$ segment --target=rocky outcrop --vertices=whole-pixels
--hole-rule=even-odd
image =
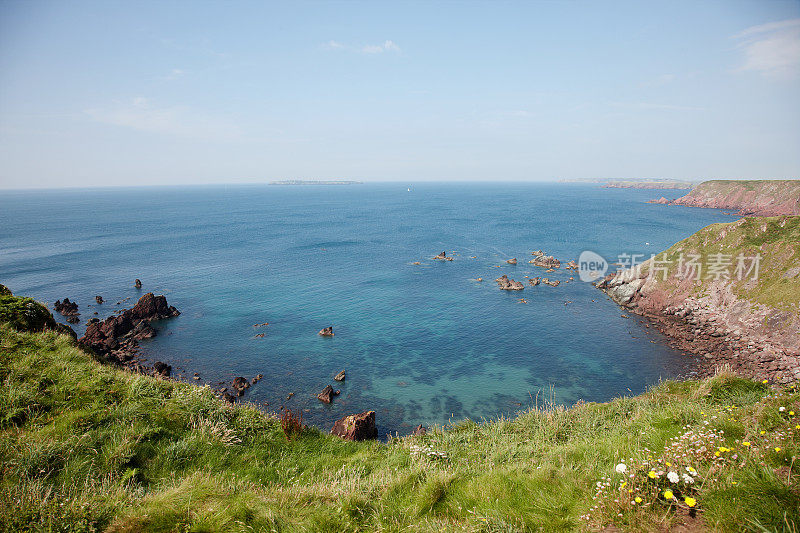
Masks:
[[[324,328],[318,332],[318,335],[323,336],[334,336],[332,325],[328,327]]]
[[[772,216],[800,215],[800,181],[796,180],[712,180],[701,183],[688,194],[672,201],[662,197],[649,203],[736,210],[738,215]]]
[[[542,277],[541,282],[547,285],[554,287],[556,287],[560,285],[560,281],[558,280],[551,280],[548,278],[543,278]]]
[[[453,261],[453,258],[451,257],[446,256],[446,252],[442,251],[441,253],[436,256],[433,257],[433,259],[438,260]]]
[[[134,283],[136,289],[140,289],[142,288],[142,284],[141,280],[137,278]]]
[[[340,390],[334,390],[331,385],[327,385],[316,397],[321,401],[330,404],[334,396],[340,395]]]
[[[517,263],[517,259],[515,258],[513,258],[508,260],[505,262],[512,265],[516,265]]]
[[[80,345],[108,361],[129,366],[138,347],[138,340],[154,337],[157,332],[151,327],[150,322],[177,316],[181,313],[174,307],[168,305],[165,296],[155,296],[151,293],[144,294],[132,309],[123,310],[120,314],[109,317],[103,321],[93,318],[88,322],[84,336],[78,340]]]
[[[520,282],[510,279],[505,274],[495,280],[501,290],[524,290],[524,284]]]
[[[97,304],[103,304],[104,302],[104,300],[102,296],[98,295],[94,297],[96,298],[95,299]]]
[[[426,427],[420,424],[416,427],[412,433],[412,436],[422,436],[426,435],[427,431]]]
[[[541,278],[539,277],[535,277],[530,279],[529,280],[529,284],[532,286],[537,286],[540,284],[541,280]]]
[[[611,181],[606,183],[602,188],[623,188],[646,189],[692,189],[692,183],[678,180],[621,180],[619,181]]]
[[[334,434],[346,440],[358,441],[373,439],[377,437],[377,430],[375,424],[375,411],[367,411],[357,414],[346,416],[336,421],[331,431]]]
[[[552,256],[549,256],[540,250],[531,253],[535,258],[528,262],[536,266],[548,269],[558,269],[561,265],[560,261]]]
[[[57,300],[54,305],[55,311],[66,317],[75,316],[79,315],[78,309],[78,305],[76,302],[72,302],[66,297],[63,301]]]
[[[345,380],[346,376],[345,370],[343,370],[336,374],[333,379],[340,382]]]
[[[172,370],[172,366],[160,361],[156,361],[153,366],[154,374],[159,377],[165,378],[169,378],[171,374]]]
[[[739,374],[749,378],[790,382],[800,380],[800,297],[800,269],[793,258],[800,256],[800,217],[746,218],[733,223],[709,226],[636,268],[609,275],[596,284],[614,301],[628,310],[652,320],[658,329],[667,335],[675,348],[694,355],[698,372],[701,377],[713,374],[716,367],[726,364]],[[693,257],[717,257],[729,262],[715,269],[706,263],[700,263],[700,275],[680,267],[681,258]],[[736,272],[739,256],[746,265],[747,258],[763,257],[758,273],[749,270],[744,276]]]

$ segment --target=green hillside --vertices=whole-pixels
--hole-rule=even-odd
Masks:
[[[0,531],[566,531],[599,529],[611,523],[626,531],[660,530],[679,523],[695,530],[796,532],[800,526],[800,462],[796,461],[800,440],[800,393],[766,383],[746,381],[724,373],[703,382],[665,382],[645,394],[600,404],[582,403],[566,410],[544,403],[514,417],[481,424],[466,420],[423,436],[353,444],[311,428],[287,438],[277,419],[251,406],[231,406],[217,399],[210,389],[138,375],[98,363],[75,346],[72,337],[51,332],[21,332],[4,323],[0,331]],[[625,473],[614,471],[619,462],[626,465]]]

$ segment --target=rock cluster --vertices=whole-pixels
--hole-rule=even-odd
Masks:
[[[446,252],[442,251],[441,253],[436,256],[432,258],[438,260],[453,261],[453,258],[451,257],[446,256]]]
[[[528,262],[540,267],[550,269],[558,269],[561,265],[560,261],[552,256],[549,256],[540,250],[532,252],[534,258]]]
[[[501,290],[524,290],[524,284],[520,282],[510,279],[505,274],[495,280]]]
[[[332,402],[333,397],[339,395],[341,391],[333,389],[331,385],[327,385],[317,396],[318,399],[323,402],[328,404]]]
[[[515,258],[513,258],[508,260],[505,262],[512,265],[516,265],[517,263],[517,259]]]
[[[63,301],[57,300],[54,305],[54,309],[59,313],[67,318],[67,322],[72,323],[78,323],[79,321],[78,317],[80,313],[78,311],[78,303],[69,301],[69,298],[65,298]]]
[[[147,293],[141,297],[134,307],[123,311],[102,321],[94,318],[88,322],[85,334],[78,341],[81,346],[92,351],[108,361],[133,367],[139,371],[138,364],[131,363],[138,345],[138,340],[155,336],[156,332],[149,324],[153,321],[177,316],[181,313],[174,307],[168,305],[165,296],[156,296],[151,293]]]

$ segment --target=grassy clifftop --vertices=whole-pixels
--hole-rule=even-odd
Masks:
[[[681,524],[693,530],[797,531],[800,526],[800,466],[796,460],[800,446],[800,393],[723,374],[701,382],[666,382],[643,395],[602,404],[579,404],[567,410],[551,406],[528,409],[514,419],[481,424],[468,421],[423,436],[353,444],[309,428],[287,440],[277,419],[249,406],[231,406],[218,400],[210,389],[138,375],[97,363],[64,334],[20,332],[3,323],[0,330],[0,531],[404,531],[566,531],[598,529],[612,523],[626,531],[659,530]]]
[[[714,224],[700,230],[691,236],[675,244],[655,259],[667,262],[667,278],[676,284],[679,278],[682,255],[685,273],[690,256],[697,256],[696,262],[702,265],[701,278],[706,281],[719,276],[728,276],[727,284],[737,297],[774,307],[797,311],[800,300],[800,217],[776,217],[754,218],[742,218],[735,222]],[[695,292],[700,293],[709,290],[708,282],[695,285]],[[737,272],[739,257],[742,258],[741,271]],[[652,265],[645,265],[644,270],[650,269]],[[655,272],[657,278],[664,275]]]

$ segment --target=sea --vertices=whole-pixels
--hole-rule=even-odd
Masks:
[[[550,402],[566,405],[638,394],[663,379],[691,375],[694,359],[673,349],[655,329],[621,309],[597,289],[562,268],[550,273],[529,263],[537,249],[566,262],[589,250],[616,264],[624,256],[650,257],[709,224],[735,220],[718,210],[647,204],[648,199],[678,197],[686,191],[601,188],[599,184],[535,183],[410,183],[296,186],[252,185],[0,191],[0,282],[19,295],[30,296],[48,305],[65,298],[78,302],[81,322],[73,327],[81,336],[90,317],[104,318],[133,305],[144,292],[162,294],[183,313],[179,317],[155,323],[157,337],[139,342],[142,357],[172,364],[175,378],[220,389],[236,377],[265,376],[241,398],[273,413],[287,408],[303,414],[304,422],[327,431],[337,418],[374,409],[380,434],[408,434],[417,424],[448,426],[469,418],[480,423]],[[503,274],[523,282],[538,275],[560,280],[560,286],[528,286],[522,291],[500,291],[494,280]],[[315,397],[329,383],[342,392],[329,405]],[[330,325],[336,335],[322,338],[317,332]],[[431,259],[444,250],[453,262]],[[331,379],[345,369],[345,382]]]

